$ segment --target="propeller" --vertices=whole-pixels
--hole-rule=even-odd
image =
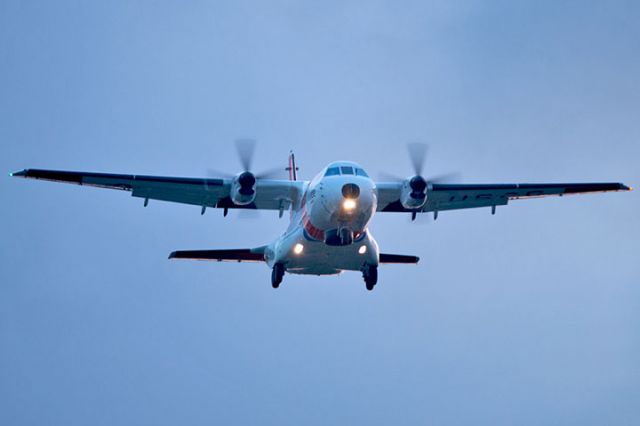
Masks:
[[[243,168],[243,171],[247,171],[251,170],[253,159],[255,153],[256,141],[252,139],[237,139],[235,142],[238,157]]]
[[[460,173],[449,173],[424,177],[423,174],[427,157],[428,149],[428,145],[421,143],[408,143],[407,148],[414,175],[408,178],[403,178],[387,173],[380,173],[381,180],[395,182],[404,182],[408,180],[408,184],[411,189],[410,198],[416,200],[424,200],[428,184],[449,183],[455,182],[460,180]],[[429,222],[430,216],[423,214],[418,215],[418,210],[413,210],[411,216],[411,220],[414,221],[418,218],[420,223],[424,223]],[[434,213],[434,220],[438,214]]]
[[[253,194],[255,190],[254,187],[258,179],[269,179],[284,178],[287,170],[283,167],[274,168],[258,173],[251,172],[255,154],[256,144],[256,140],[245,138],[241,139],[236,139],[234,143],[242,170],[241,174],[234,174],[214,169],[207,169],[207,173],[210,177],[232,179],[237,178],[240,186],[239,193],[248,196]],[[249,219],[258,217],[260,213],[256,210],[248,209],[239,209],[238,217],[244,219]]]
[[[235,142],[238,155],[240,161],[244,171],[247,172],[251,172],[253,160],[255,154],[256,142],[254,139],[237,139]],[[280,167],[268,169],[258,173],[253,173],[256,179],[269,179],[282,177],[286,169]]]
[[[242,173],[239,178],[243,180],[248,184],[251,183],[251,176],[256,179],[269,179],[284,178],[285,176],[286,169],[282,167],[277,167],[266,170],[259,173],[255,173],[251,171],[256,147],[256,141],[253,139],[245,138],[235,139],[236,150],[242,169]],[[234,178],[236,175],[230,173],[210,168],[206,171],[210,177],[220,177],[230,179]]]
[[[418,189],[422,186],[422,182],[429,183],[450,183],[459,181],[462,175],[458,172],[448,173],[424,177],[423,172],[428,151],[428,144],[414,142],[407,144],[407,149],[414,172],[414,176],[411,178],[412,182],[412,188]],[[385,172],[381,172],[379,175],[382,181],[401,182],[407,179],[396,175]]]
[[[428,149],[427,145],[423,143],[407,143],[407,148],[414,171],[414,174],[419,176],[423,174],[422,173],[424,166]]]

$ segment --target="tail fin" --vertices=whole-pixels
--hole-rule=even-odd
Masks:
[[[289,180],[292,181],[296,181],[297,179],[297,173],[298,169],[296,165],[295,158],[293,151],[290,151],[289,155],[288,164],[287,170],[289,171]]]

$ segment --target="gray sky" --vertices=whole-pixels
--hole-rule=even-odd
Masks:
[[[201,218],[199,208],[152,201],[147,209],[123,192],[3,178],[0,185],[4,208],[0,210],[0,423],[13,425],[214,424],[431,424],[444,425],[637,424],[640,419],[640,335],[639,192],[514,202],[491,216],[489,209],[442,213],[436,223],[411,224],[407,216],[376,216],[372,230],[384,252],[420,255],[419,267],[384,266],[375,292],[367,292],[358,273],[323,278],[287,276],[278,292],[271,289],[265,266],[167,261],[168,252],[177,249],[254,247],[269,242],[287,226],[275,213],[244,220],[212,210]],[[371,174],[411,172],[403,144],[420,139],[431,144],[427,175],[460,170],[466,182],[620,181],[640,185],[640,8],[637,2],[505,1],[238,2],[82,1],[30,2],[7,0],[0,2],[0,170],[7,172],[27,167],[202,177],[208,168],[240,171],[231,140],[245,135],[259,139],[257,170],[285,163],[288,149],[295,149],[303,178],[310,178],[330,160],[347,159],[361,162]]]

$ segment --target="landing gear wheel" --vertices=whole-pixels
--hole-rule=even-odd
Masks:
[[[276,263],[273,268],[272,271],[271,280],[272,286],[274,289],[278,288],[283,279],[283,278],[285,271],[284,265],[280,263]]]
[[[367,265],[363,270],[363,277],[366,285],[366,289],[370,291],[374,289],[374,288],[377,283],[378,277],[378,273],[377,266],[373,265]]]

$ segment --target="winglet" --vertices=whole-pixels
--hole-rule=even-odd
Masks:
[[[12,177],[26,177],[28,173],[28,171],[27,169],[23,169],[23,170],[17,172],[9,173],[9,176]]]

